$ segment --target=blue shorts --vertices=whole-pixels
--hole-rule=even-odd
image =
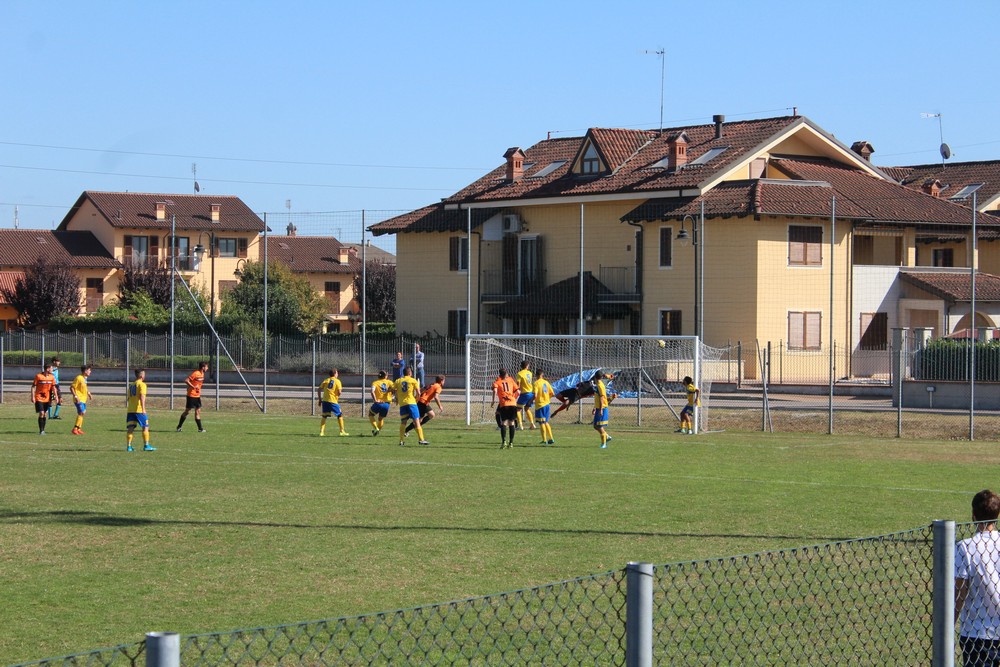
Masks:
[[[535,409],[534,413],[536,421],[540,423],[548,423],[550,416],[550,405],[545,405]]]
[[[323,417],[327,417],[332,416],[340,417],[342,412],[338,403],[332,403],[323,401],[321,410]]]
[[[378,403],[373,403],[370,409],[370,414],[379,416],[383,418],[387,416],[390,407],[390,403],[380,402],[376,402]]]
[[[420,417],[418,407],[415,403],[411,405],[400,405],[400,417],[403,422],[411,418],[414,421],[418,421]]]
[[[135,428],[137,426],[142,429],[148,428],[148,415],[145,413],[127,413],[126,421],[127,423],[127,427]]]
[[[526,393],[522,393],[518,395],[517,402],[517,406],[530,406],[534,401],[534,392],[528,392]]]
[[[593,426],[596,428],[600,428],[606,426],[608,423],[608,408],[604,407],[606,408],[595,409],[594,412]]]
[[[76,409],[78,414],[81,415],[85,414],[86,410],[86,403],[84,402],[77,402],[76,405]]]
[[[686,415],[692,415],[693,417],[694,411],[694,406],[685,405],[680,413],[682,417]]]

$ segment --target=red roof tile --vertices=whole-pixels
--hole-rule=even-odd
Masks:
[[[974,162],[961,162],[910,166],[890,168],[893,174],[898,174],[900,182],[908,187],[919,190],[924,182],[930,179],[936,179],[941,183],[942,189],[939,196],[946,199],[953,196],[967,185],[978,183],[985,184],[977,192],[977,201],[981,204],[1000,195],[1000,160]],[[971,199],[966,203],[971,205]]]
[[[22,229],[2,229],[0,233],[0,267],[26,267],[32,265],[41,255],[52,262],[64,264],[74,268],[116,268],[121,266],[90,231],[57,231]]]
[[[268,238],[268,258],[285,264],[291,268],[293,272],[346,273],[353,274],[361,271],[361,260],[350,253],[347,263],[341,264],[339,260],[341,248],[345,247],[338,240],[332,237],[310,236],[274,236]]]
[[[20,280],[25,277],[25,273],[14,271],[0,271],[0,305],[11,305],[4,296],[7,291],[13,291]]]
[[[966,272],[920,272],[904,271],[899,274],[901,280],[933,294],[951,302],[971,302],[972,291],[970,274]],[[977,301],[986,301],[995,302],[1000,301],[1000,276],[983,273],[977,273],[975,283]]]
[[[171,226],[171,216],[176,216],[176,226],[178,230],[220,230],[232,232],[245,231],[262,232],[264,228],[263,220],[240,199],[231,195],[194,195],[118,192],[84,191],[59,225],[59,229],[66,229],[69,222],[86,201],[91,201],[111,227],[170,230]],[[167,205],[165,220],[156,220],[156,204],[165,201],[172,202]],[[211,219],[211,204],[220,204],[220,221],[213,223]]]

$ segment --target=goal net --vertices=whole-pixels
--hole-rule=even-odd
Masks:
[[[618,396],[608,409],[614,424],[651,427],[676,428],[681,410],[687,401],[682,378],[691,377],[700,391],[700,405],[695,411],[695,431],[709,430],[711,387],[713,378],[724,378],[728,362],[727,349],[706,346],[693,336],[618,336],[494,335],[472,334],[467,337],[466,374],[466,423],[488,423],[494,421],[492,386],[501,368],[514,376],[526,359],[531,370],[541,369],[557,393],[591,378],[598,369],[614,377],[604,383]],[[590,422],[593,399],[584,398],[563,413],[570,419]]]

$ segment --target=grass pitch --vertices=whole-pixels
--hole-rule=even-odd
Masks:
[[[555,419],[555,446],[539,446],[537,432],[518,432],[514,450],[499,450],[499,433],[491,426],[468,427],[450,418],[460,407],[427,425],[428,447],[417,447],[415,435],[399,448],[395,419],[375,438],[357,406],[347,406],[349,437],[339,438],[331,421],[325,438],[318,438],[318,418],[287,414],[280,401],[271,402],[269,415],[205,410],[206,433],[199,434],[190,417],[182,434],[174,432],[179,411],[169,412],[154,400],[151,412],[154,452],[125,453],[124,411],[104,398],[87,416],[84,436],[71,436],[72,406],[40,436],[28,403],[6,404],[0,410],[0,521],[3,525],[0,540],[0,665],[142,640],[145,631],[209,632],[367,613],[481,595],[621,568],[627,561],[671,562],[785,548],[892,532],[943,519],[968,520],[970,495],[982,488],[1000,486],[994,443],[872,439],[849,437],[725,432],[698,436],[608,428],[616,438],[602,451],[591,427]]]

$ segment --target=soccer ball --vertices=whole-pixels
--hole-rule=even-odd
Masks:
[[[666,341],[660,339],[656,341],[658,342],[657,343],[660,348],[665,348],[666,346]]]

